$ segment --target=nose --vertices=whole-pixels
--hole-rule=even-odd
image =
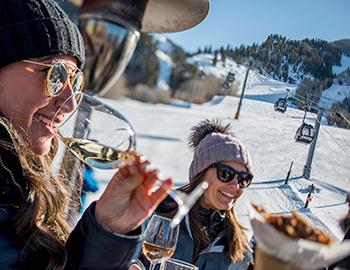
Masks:
[[[235,176],[229,183],[228,181],[228,186],[233,189],[236,190],[240,189],[238,182],[237,176]]]
[[[55,104],[58,109],[62,112],[60,113],[70,113],[74,111],[78,105],[77,100],[77,96],[75,95],[73,95],[73,91],[69,81],[68,82],[65,88],[60,95],[56,97],[56,101]]]
[[[242,195],[244,190],[241,188],[240,187],[238,183],[237,177],[236,176],[233,180],[228,183],[228,187],[233,190],[236,194],[237,198],[238,198]]]

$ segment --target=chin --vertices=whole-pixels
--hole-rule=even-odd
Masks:
[[[44,142],[32,143],[30,147],[33,153],[34,154],[38,156],[42,156],[46,155],[50,151],[52,138],[48,140],[47,140]]]
[[[232,209],[234,205],[234,203],[226,203],[218,205],[219,206],[218,209],[220,210],[224,210],[228,211]]]

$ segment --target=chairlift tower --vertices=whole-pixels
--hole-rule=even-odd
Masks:
[[[243,99],[245,90],[248,77],[250,69],[250,68],[249,64],[248,66],[244,82],[240,98],[238,106],[234,119],[238,120],[240,115],[240,111],[242,104]]]
[[[315,135],[310,145],[307,159],[306,163],[304,167],[303,176],[305,179],[309,179],[311,174],[311,167],[315,149],[319,132],[320,127],[323,114],[324,110],[323,109],[319,109],[317,116],[317,119],[315,125]]]

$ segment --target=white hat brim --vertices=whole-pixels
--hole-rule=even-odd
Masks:
[[[209,11],[210,4],[209,0],[149,0],[143,17],[141,31],[144,32],[156,32],[160,33],[167,32],[177,32],[189,29],[199,24],[207,15]]]

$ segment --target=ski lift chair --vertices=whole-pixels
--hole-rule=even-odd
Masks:
[[[315,131],[313,126],[309,124],[305,123],[301,123],[303,124],[297,129],[295,136],[295,141],[298,142],[306,144],[310,144],[312,141],[315,135]]]
[[[287,106],[288,104],[286,99],[284,98],[280,98],[275,102],[274,106],[274,110],[277,112],[285,113],[286,109],[287,111]]]
[[[312,141],[315,135],[315,131],[314,127],[310,124],[305,123],[306,113],[307,112],[305,109],[305,112],[302,124],[301,125],[297,130],[294,139],[295,137],[295,141],[298,142],[306,144],[310,144]]]
[[[274,110],[277,112],[285,113],[286,109],[287,111],[288,103],[288,95],[289,89],[287,89],[287,92],[285,98],[280,98],[275,102],[274,106]]]

